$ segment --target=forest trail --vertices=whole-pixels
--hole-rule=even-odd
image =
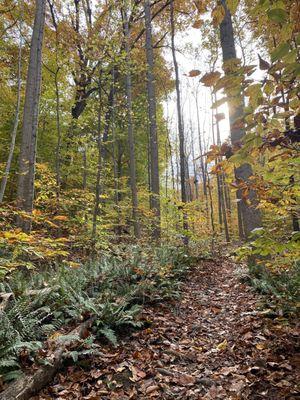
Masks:
[[[145,308],[142,318],[150,322],[148,327],[120,340],[118,347],[103,346],[101,355],[84,361],[81,366],[71,366],[57,376],[53,384],[33,399],[39,400],[50,399],[125,399],[266,399],[270,400],[297,399],[297,370],[299,366],[299,359],[296,354],[297,329],[279,321],[265,317],[258,307],[259,297],[251,288],[240,281],[236,273],[236,266],[227,260],[217,262],[213,261],[204,261],[189,276],[183,287],[183,293],[179,301],[174,301]]]

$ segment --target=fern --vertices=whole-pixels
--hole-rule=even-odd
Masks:
[[[136,246],[130,246],[126,248],[122,247],[116,250],[116,255],[104,257],[101,261],[87,264],[84,268],[71,269],[66,266],[58,266],[53,274],[53,268],[42,272],[35,271],[31,273],[19,271],[11,275],[8,281],[0,284],[1,292],[14,293],[8,309],[0,317],[0,375],[3,375],[5,380],[12,379],[20,372],[19,357],[20,352],[24,349],[33,357],[42,343],[53,331],[57,331],[62,324],[74,323],[92,314],[97,317],[94,327],[95,335],[107,338],[113,345],[117,345],[117,333],[128,328],[140,328],[142,324],[137,318],[141,309],[137,302],[150,301],[179,296],[179,286],[178,279],[188,271],[190,261],[184,250],[168,246],[159,247],[155,250]],[[89,341],[83,341],[78,338],[67,335],[59,337],[59,341],[77,340],[77,347],[67,354],[76,361],[80,355],[92,354],[96,346],[93,342],[94,336],[89,337]],[[25,294],[32,289],[38,290],[44,288],[54,288],[49,291],[42,291],[33,297]]]
[[[104,326],[98,330],[98,334],[100,334],[102,335],[110,342],[116,347],[118,342],[117,337],[113,329],[109,328],[108,326]]]

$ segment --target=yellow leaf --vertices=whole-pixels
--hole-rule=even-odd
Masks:
[[[218,344],[216,348],[220,351],[222,351],[226,349],[228,345],[227,339],[223,339],[225,340],[223,341],[222,342]]]
[[[80,268],[81,264],[79,263],[70,261],[69,264],[70,267],[74,269]]]
[[[233,14],[236,12],[239,2],[239,0],[227,0],[227,2],[226,2],[229,9],[232,15]]]
[[[220,25],[223,20],[225,16],[225,11],[223,6],[221,5],[217,5],[212,11],[212,17],[214,26],[216,26]]]
[[[62,337],[62,333],[58,332],[54,332],[53,334],[49,336],[49,340],[55,340],[59,338],[61,335]]]
[[[256,344],[256,348],[259,350],[263,350],[267,347],[265,342],[260,342]]]

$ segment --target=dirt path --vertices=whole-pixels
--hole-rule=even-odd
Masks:
[[[285,325],[275,320],[264,318],[257,308],[258,297],[250,288],[240,282],[234,272],[235,266],[228,262],[205,262],[195,270],[184,285],[184,292],[180,301],[147,308],[142,316],[149,321],[150,327],[135,333],[129,338],[123,339],[117,348],[104,347],[102,355],[86,361],[80,366],[70,367],[58,375],[54,383],[34,399],[89,399],[93,400],[134,399],[261,399],[297,399],[297,367],[299,373],[299,359],[296,355],[296,346],[297,332],[295,327]]]

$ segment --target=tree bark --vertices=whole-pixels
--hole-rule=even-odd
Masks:
[[[17,85],[17,98],[15,115],[13,128],[12,132],[8,158],[7,161],[3,178],[2,178],[0,190],[0,204],[3,200],[7,183],[11,167],[14,152],[19,120],[20,107],[21,99],[22,74],[22,51],[23,39],[21,30],[22,25],[20,22],[20,35],[19,39],[18,62]]]
[[[191,145],[193,164],[194,181],[195,199],[198,200],[199,198],[198,180],[197,165],[196,167],[195,153],[193,137],[193,131],[192,122],[191,124]]]
[[[97,232],[97,219],[99,211],[100,200],[101,186],[100,188],[101,182],[102,160],[102,142],[101,131],[102,101],[101,78],[101,70],[100,72],[99,80],[98,97],[99,102],[98,106],[98,110],[97,133],[97,147],[98,153],[97,168],[97,172],[95,190],[95,201],[93,214],[92,237],[94,240]]]
[[[252,230],[261,226],[261,216],[259,211],[256,207],[256,196],[254,191],[250,189],[249,199],[252,204],[249,206],[242,197],[241,189],[237,191],[238,208],[239,206],[238,214],[242,220],[239,221],[240,235],[241,239],[248,238]],[[227,6],[226,0],[220,0],[225,10],[225,16],[220,25],[220,35],[223,58],[225,64],[228,60],[236,58],[236,51],[235,47],[232,20],[230,12]],[[228,102],[229,108],[229,114],[231,137],[232,144],[239,142],[245,134],[244,129],[237,125],[237,121],[243,117],[243,99],[241,95],[239,105],[236,105],[236,100],[231,102],[230,93]],[[236,177],[237,183],[245,181],[247,182],[252,174],[252,167],[248,164],[244,164],[236,169]],[[241,233],[241,227],[243,227],[243,231]]]
[[[114,187],[114,195],[115,207],[117,214],[117,219],[116,232],[119,236],[121,233],[121,228],[120,224],[121,224],[120,212],[119,201],[120,200],[119,193],[119,182],[118,163],[118,159],[117,161],[118,156],[117,152],[118,148],[118,140],[116,136],[115,127],[115,70],[113,65],[112,72],[112,84],[113,92],[111,112],[111,123],[112,145],[112,157],[113,165]]]
[[[221,209],[223,223],[224,225],[225,237],[227,242],[230,242],[230,238],[228,224],[225,196],[225,194],[224,173],[222,173],[217,175],[218,179],[219,191],[219,201]],[[217,145],[220,147],[221,145],[220,128],[218,119],[215,118],[216,120]],[[214,97],[214,101],[217,101],[217,97],[215,93]],[[216,116],[218,113],[218,108],[216,108],[215,113]],[[221,158],[217,161],[221,163]]]
[[[55,156],[56,179],[56,183],[57,207],[59,206],[60,199],[61,177],[61,151],[62,135],[60,121],[60,96],[58,80],[59,67],[58,66],[54,76],[55,84],[56,106],[56,120],[57,136],[57,140]]]
[[[126,81],[125,85],[126,87],[127,109],[128,140],[129,154],[130,183],[131,191],[132,212],[132,216],[134,229],[134,234],[136,238],[140,238],[140,225],[138,217],[138,195],[137,191],[136,170],[135,149],[134,136],[132,114],[132,82],[130,68],[130,52],[129,39],[130,35],[127,12],[125,8],[124,13],[124,26],[125,40],[126,62]]]
[[[73,336],[78,336],[78,339],[71,339],[61,343],[57,340],[53,342],[57,348],[47,360],[46,358],[47,364],[44,365],[37,368],[32,375],[27,375],[16,380],[5,390],[0,394],[0,400],[28,400],[52,381],[57,372],[62,366],[68,346],[75,345],[77,340],[82,338],[86,332],[86,330],[90,328],[94,322],[96,318],[93,316],[71,331],[68,335]]]
[[[150,200],[150,207],[154,212],[154,218],[152,232],[153,238],[156,240],[160,238],[161,231],[160,230],[160,189],[158,143],[156,113],[156,99],[154,73],[154,59],[152,39],[150,0],[145,0],[144,4],[145,24],[146,40],[147,77],[148,110],[150,129],[149,128],[150,154],[150,185],[151,189]]]
[[[186,163],[185,148],[185,140],[183,124],[182,118],[181,97],[179,77],[179,72],[178,65],[176,57],[175,42],[175,35],[174,12],[174,0],[171,0],[170,5],[170,14],[171,36],[171,45],[173,61],[175,73],[176,100],[177,110],[178,133],[179,137],[179,151],[180,165],[181,195],[181,199],[184,204],[188,202],[187,182],[186,175],[187,170],[188,166]],[[188,225],[187,216],[185,212],[183,212],[183,229],[188,232]],[[186,235],[184,238],[184,242],[188,242]]]
[[[201,131],[200,122],[199,108],[198,99],[198,94],[196,91],[195,98],[196,105],[197,123],[198,137],[200,156],[200,163],[202,176],[203,192],[204,195],[207,200],[207,188],[206,175],[203,157],[204,157],[202,145]]]
[[[19,171],[17,193],[17,204],[20,210],[28,213],[30,218],[18,217],[17,224],[24,232],[30,232],[31,228],[31,220],[30,216],[33,210],[35,170],[38,121],[40,93],[41,83],[42,51],[46,6],[46,0],[36,0],[36,9],[31,44],[26,86],[22,134],[19,163]]]

